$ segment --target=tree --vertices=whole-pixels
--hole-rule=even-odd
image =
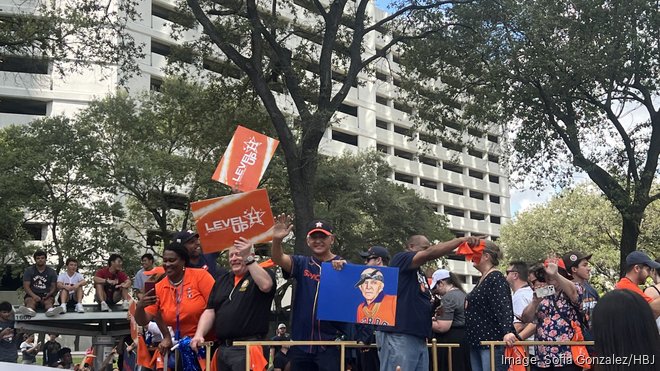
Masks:
[[[399,42],[423,37],[447,26],[443,24],[423,28],[411,15],[431,9],[441,12],[453,5],[464,1],[429,1],[397,3],[392,14],[381,19],[372,19],[373,4],[368,0],[353,2],[342,0],[323,2],[315,0],[247,1],[213,1],[187,0],[179,9],[189,11],[196,21],[181,28],[203,27],[204,37],[186,46],[193,47],[200,59],[222,59],[210,51],[219,49],[226,59],[246,77],[266,109],[280,141],[286,164],[290,189],[295,211],[296,253],[308,253],[304,238],[305,223],[314,217],[315,181],[318,165],[318,146],[334,115],[357,81],[358,74],[364,71],[374,62],[385,56]],[[365,54],[371,37],[388,29],[395,31],[385,46]]]
[[[592,280],[605,290],[611,289],[618,279],[618,258],[621,234],[621,216],[601,192],[584,183],[574,188],[563,190],[545,203],[520,213],[513,220],[502,227],[500,240],[508,260],[521,260],[532,263],[543,260],[550,254],[562,255],[571,250],[576,250],[594,254],[590,261],[594,270]],[[656,202],[648,207],[641,224],[640,245],[652,256],[660,255],[660,246],[657,226],[660,215],[660,203]]]
[[[0,17],[0,52],[5,60],[18,58],[17,63],[33,64],[40,60],[53,63],[55,69],[62,73],[93,64],[118,67],[120,82],[139,71],[137,60],[143,57],[142,48],[126,30],[126,25],[140,17],[136,8],[137,2],[133,0],[81,0],[58,2],[39,1],[35,2],[17,3]]]
[[[268,126],[268,120],[259,103],[253,99],[249,93],[232,87],[216,85],[203,86],[180,79],[169,79],[164,82],[160,92],[151,92],[133,97],[121,92],[92,103],[75,119],[75,124],[83,130],[93,134],[95,152],[89,156],[92,164],[89,169],[108,191],[123,196],[128,213],[125,223],[132,229],[141,245],[157,236],[168,242],[172,231],[190,229],[192,224],[189,202],[226,195],[232,191],[227,187],[210,179],[238,124],[263,132]],[[154,231],[153,235],[147,236],[148,231]]]
[[[422,89],[416,94],[420,112],[431,117],[439,111],[429,105],[430,97],[437,97],[439,89],[446,96],[463,97],[463,105],[453,111],[468,127],[494,123],[509,123],[504,130],[513,132],[511,159],[518,177],[537,184],[549,182],[565,185],[576,170],[586,173],[621,215],[620,266],[622,272],[625,256],[637,248],[641,222],[647,205],[660,198],[660,193],[651,190],[658,173],[658,156],[660,152],[660,107],[657,98],[660,87],[660,15],[657,2],[645,0],[621,1],[584,0],[570,1],[532,1],[506,0],[480,2],[458,5],[451,10],[450,21],[466,26],[448,29],[446,33],[425,43],[410,44],[408,73],[414,78],[439,77],[442,82],[436,89]],[[444,128],[426,117],[424,124],[431,129]]]
[[[112,195],[104,193],[96,186],[97,182],[85,169],[95,149],[91,144],[88,133],[75,128],[68,118],[57,116],[34,121],[28,125],[10,126],[0,131],[0,156],[3,160],[4,179],[2,186],[10,205],[25,218],[20,225],[29,220],[48,223],[51,240],[43,246],[49,254],[57,257],[56,271],[60,269],[69,257],[76,257],[82,267],[92,266],[105,261],[107,251],[121,252],[127,259],[134,254],[134,246],[128,242],[123,232],[117,228],[116,222],[122,218],[121,206]],[[31,264],[28,257],[33,251],[27,252],[28,245],[21,251],[12,251],[9,256],[25,265]]]

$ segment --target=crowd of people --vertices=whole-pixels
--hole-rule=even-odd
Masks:
[[[660,359],[660,259],[654,261],[643,252],[634,251],[626,259],[626,273],[614,290],[601,298],[589,282],[591,256],[576,250],[531,266],[520,260],[502,264],[503,253],[495,243],[471,236],[433,244],[423,235],[410,235],[402,251],[391,256],[387,248],[375,245],[361,253],[365,267],[357,284],[366,299],[358,308],[359,324],[317,320],[319,290],[323,263],[329,261],[334,269],[341,270],[348,262],[331,250],[335,238],[332,224],[322,220],[313,220],[308,224],[306,238],[311,256],[291,255],[284,252],[283,241],[293,229],[290,216],[280,215],[275,220],[270,263],[257,261],[252,243],[241,237],[228,251],[229,270],[217,265],[218,253],[204,254],[197,234],[191,231],[180,231],[164,249],[162,266],[156,266],[154,256],[146,253],[141,259],[142,267],[132,280],[123,272],[121,255],[111,254],[105,267],[94,273],[95,297],[101,311],[127,309],[134,295],[137,299],[134,321],[141,326],[137,343],[138,362],[144,370],[167,368],[161,356],[186,337],[193,352],[212,340],[214,370],[245,370],[245,349],[234,342],[267,340],[271,309],[277,286],[273,265],[280,266],[285,279],[295,280],[290,336],[285,323],[279,324],[274,341],[317,341],[357,340],[365,349],[347,353],[346,365],[353,370],[385,370],[424,371],[432,369],[431,359],[436,359],[441,370],[449,363],[449,350],[440,347],[433,355],[428,346],[430,339],[460,345],[450,351],[453,370],[491,370],[491,353],[483,341],[499,341],[507,345],[495,346],[495,370],[510,370],[520,358],[511,357],[511,348],[522,348],[525,364],[536,370],[619,370],[617,363],[603,366],[598,357],[635,356],[635,370],[655,370]],[[68,258],[65,271],[58,275],[46,265],[46,255],[42,250],[34,253],[35,262],[24,274],[25,299],[15,313],[33,317],[41,308],[50,318],[69,311],[84,312],[82,288],[88,283],[77,270],[77,260]],[[249,348],[252,369],[339,371],[342,360],[339,347],[330,345],[282,346],[265,351],[260,345]],[[427,277],[422,268],[428,263],[455,252],[460,245],[484,251],[471,259],[482,277],[469,293],[456,274],[445,269],[437,270]],[[392,327],[365,318],[390,295],[372,295],[384,282],[379,266],[398,267],[395,322]],[[33,362],[37,353],[43,349],[45,365],[70,369],[70,349],[55,347],[53,337],[44,346],[27,337],[20,344],[23,362]],[[11,320],[12,305],[0,302],[0,361],[16,362],[18,339]],[[515,346],[521,340],[554,341],[595,340],[595,347],[557,345]],[[174,361],[186,370],[186,357],[180,357]],[[642,288],[650,276],[655,284]]]

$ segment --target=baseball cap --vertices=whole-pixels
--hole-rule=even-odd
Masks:
[[[183,231],[179,232],[174,235],[173,241],[179,243],[184,244],[194,238],[198,238],[199,234],[196,233],[191,230],[186,230],[188,231]]]
[[[561,258],[565,266],[567,271],[568,271],[573,267],[577,265],[580,261],[585,259],[588,260],[592,257],[592,254],[586,254],[582,252],[576,251],[569,251]]]
[[[360,252],[359,254],[362,258],[377,257],[389,259],[390,258],[388,250],[385,247],[381,246],[372,246],[365,252]]]
[[[377,269],[373,268],[367,268],[361,273],[360,278],[360,279],[355,285],[356,289],[358,287],[368,279],[376,280],[382,282],[384,282],[384,277],[381,271]]]
[[[434,272],[432,276],[431,289],[433,289],[437,283],[438,281],[446,279],[450,277],[450,274],[448,270],[444,269],[439,269]]]
[[[308,224],[307,232],[307,236],[309,236],[313,233],[318,232],[324,233],[326,235],[331,235],[333,231],[333,227],[327,222],[323,220],[317,219],[315,219]]]
[[[286,325],[284,323],[280,323],[277,328],[279,329],[284,328],[286,328]]]
[[[642,264],[654,269],[660,269],[660,264],[650,259],[648,255],[641,251],[632,251],[626,258],[626,266],[630,266],[638,264]]]

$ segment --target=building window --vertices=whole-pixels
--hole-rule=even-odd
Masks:
[[[462,145],[454,142],[448,141],[442,141],[442,144],[445,148],[459,152],[462,152]]]
[[[160,79],[153,76],[150,76],[150,90],[153,91],[159,92],[163,83],[163,80]]]
[[[395,172],[395,180],[411,184],[414,184],[414,180],[413,176],[401,173]]]
[[[485,133],[477,129],[473,128],[468,128],[468,134],[477,138],[479,138],[483,137],[484,134]]]
[[[29,240],[34,241],[43,241],[45,235],[44,230],[48,225],[41,223],[23,223],[23,228],[27,234]]]
[[[3,56],[0,56],[0,71],[34,74],[49,74],[49,64],[48,60],[40,58],[22,56],[7,55]]]
[[[451,233],[456,237],[458,238],[463,237],[467,234],[465,233],[467,232],[458,230],[450,229],[450,233]],[[461,256],[463,255],[458,255]]]
[[[437,189],[437,182],[430,180],[422,178],[420,178],[420,185],[423,187],[434,189]]]
[[[26,99],[7,97],[0,97],[0,113],[19,114],[30,115],[45,116],[47,113],[48,103],[50,102],[45,101]]]
[[[446,192],[454,194],[463,196],[464,194],[464,189],[460,187],[450,185],[446,184],[443,184],[443,191]]]
[[[482,221],[485,220],[486,216],[482,213],[472,212],[470,214],[470,219]]]
[[[338,112],[339,111],[348,115],[352,116],[357,117],[357,112],[358,110],[356,106],[353,106],[342,103],[338,108]]]
[[[468,154],[477,158],[482,159],[484,155],[484,153],[473,148],[469,148],[468,150]]]
[[[500,197],[495,195],[490,195],[489,198],[490,198],[490,202],[497,204],[500,204]]]
[[[497,144],[499,140],[499,138],[498,136],[489,134],[487,137],[488,141],[492,142]]]
[[[479,192],[471,190],[469,192],[469,197],[476,199],[483,200],[485,195],[484,194],[484,193]]]
[[[332,130],[332,139],[336,141],[342,142],[350,145],[357,146],[358,144],[358,136],[349,134],[334,130]]]
[[[462,210],[462,209],[445,206],[444,209],[444,213],[447,215],[449,215],[461,217],[465,217],[465,210]]]
[[[419,161],[424,164],[435,167],[437,166],[437,162],[435,159],[424,156],[419,156]]]
[[[488,161],[495,163],[499,163],[499,157],[495,155],[491,154],[488,154]]]
[[[376,119],[376,125],[377,127],[382,129],[389,130],[388,123],[388,122],[381,120]]]
[[[399,134],[408,136],[410,132],[408,128],[401,126],[397,125],[393,125],[393,128],[394,132]]]
[[[386,105],[387,106],[389,102],[389,98],[379,95],[377,95],[376,98],[376,102],[382,105]]]
[[[463,174],[463,167],[456,165],[450,163],[444,162],[442,166],[445,170],[451,171],[456,173]]]
[[[479,179],[483,179],[484,178],[484,174],[485,173],[481,172],[471,169],[468,170],[468,175],[471,177]]]
[[[499,177],[494,175],[489,175],[489,182],[497,184],[499,184]]]
[[[388,75],[384,73],[376,71],[376,78],[381,81],[386,82],[388,81]]]
[[[394,152],[394,156],[402,158],[409,160],[413,160],[414,159],[414,155],[413,153],[397,149],[395,149]]]
[[[490,222],[496,224],[501,224],[501,217],[497,216],[492,216],[491,214],[490,218]]]
[[[410,105],[396,101],[394,103],[394,108],[400,111],[410,114],[412,114],[413,110],[413,109]]]
[[[376,148],[377,151],[380,152],[387,154],[389,154],[389,148],[388,146],[383,144],[377,143]]]
[[[419,139],[427,143],[432,144],[437,144],[438,142],[438,141],[437,137],[434,136],[429,134],[423,133],[419,133]]]

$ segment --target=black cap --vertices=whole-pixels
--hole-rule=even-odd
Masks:
[[[199,234],[196,233],[191,230],[186,230],[188,231],[183,231],[179,232],[174,235],[173,241],[182,244],[184,244],[194,238],[198,238]]]
[[[641,251],[632,251],[626,258],[626,265],[629,266],[640,264],[648,266],[654,269],[660,269],[660,264],[650,259],[648,255]]]
[[[327,222],[323,220],[317,219],[315,219],[308,224],[307,232],[307,236],[311,235],[312,233],[319,232],[323,233],[327,235],[331,235],[333,232],[333,227]]]
[[[380,270],[373,268],[367,268],[362,272],[359,280],[355,285],[356,289],[358,287],[368,279],[377,280],[381,282],[384,282],[384,278],[383,274]]]
[[[380,257],[385,259],[389,259],[390,258],[388,250],[385,247],[381,246],[372,246],[365,252],[360,252],[359,254],[362,258],[366,259],[373,256],[374,257]]]
[[[585,259],[588,260],[592,257],[592,254],[586,254],[582,252],[576,251],[569,251],[562,257],[566,270],[570,273],[572,267],[576,266],[580,261]]]

